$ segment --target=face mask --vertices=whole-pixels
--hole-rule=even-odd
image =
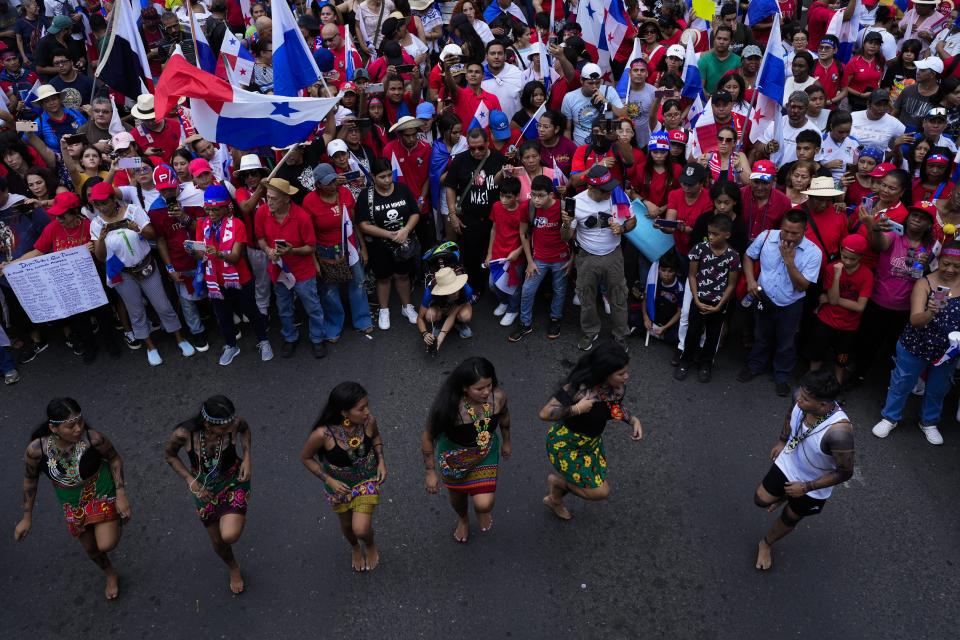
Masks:
[[[595,151],[604,153],[610,149],[611,145],[611,141],[606,138],[607,137],[601,135],[600,137],[592,136],[592,146]]]

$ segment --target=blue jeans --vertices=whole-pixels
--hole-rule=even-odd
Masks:
[[[494,295],[499,304],[507,304],[507,313],[517,313],[520,311],[522,288],[522,284],[517,286],[513,294],[508,294],[499,289],[494,283],[492,277],[488,278],[489,289]]]
[[[525,279],[523,284],[520,307],[520,321],[522,325],[532,325],[533,309],[535,297],[541,283],[546,277],[548,273],[552,274],[552,287],[553,293],[550,313],[551,319],[561,319],[566,295],[567,277],[564,268],[566,261],[551,263],[533,260],[539,272]]]
[[[8,347],[0,347],[0,374],[6,374],[15,370],[15,365]]]
[[[766,370],[772,356],[774,378],[777,383],[789,383],[796,364],[796,354],[795,343],[796,333],[803,310],[803,298],[791,304],[782,307],[769,303],[762,312],[756,312],[755,342],[749,356],[747,365],[750,371],[755,374],[761,373]]]
[[[355,329],[362,331],[372,328],[372,321],[368,299],[364,286],[365,275],[362,260],[358,260],[351,268],[353,276],[352,280],[346,283],[348,297],[353,325]],[[324,313],[325,321],[325,336],[332,338],[341,335],[345,319],[345,314],[340,295],[340,283],[320,283],[320,298]]]
[[[902,418],[905,404],[920,375],[927,370],[926,387],[922,402],[920,421],[920,425],[937,425],[941,416],[944,398],[950,388],[956,361],[950,361],[935,367],[928,361],[917,358],[906,350],[898,340],[896,347],[895,365],[891,375],[885,403],[881,416],[893,422],[899,422]]]
[[[324,341],[324,316],[317,287],[317,279],[315,275],[307,280],[296,282],[293,288],[289,289],[283,284],[274,287],[275,291],[278,311],[281,322],[281,334],[284,342],[297,342],[299,338],[299,333],[294,323],[294,298],[299,298],[308,318],[309,336],[311,343],[318,344]]]
[[[176,289],[182,314],[185,323],[192,334],[197,335],[203,333],[205,329],[202,323],[197,305],[197,301],[206,298],[205,290],[201,289],[199,295],[195,292],[191,295],[184,283],[188,281],[192,282],[196,274],[196,270],[180,272],[183,282],[176,283]]]

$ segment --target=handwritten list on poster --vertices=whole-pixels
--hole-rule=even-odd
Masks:
[[[7,266],[4,270],[4,274],[23,308],[32,322],[37,323],[59,320],[107,304],[107,298],[98,272],[88,249],[83,246],[43,255]]]

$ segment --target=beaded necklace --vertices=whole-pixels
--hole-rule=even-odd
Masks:
[[[202,469],[207,469],[208,475],[215,474],[221,458],[223,439],[223,434],[218,436],[216,453],[211,461],[207,452],[205,434],[205,430],[200,430],[200,457]]]
[[[833,408],[825,414],[818,417],[816,421],[813,425],[808,426],[804,423],[808,412],[802,412],[796,429],[785,446],[785,451],[790,454],[801,445],[803,441],[817,432],[816,430],[820,425],[834,414],[840,407],[835,404]]]
[[[82,439],[75,444],[71,452],[65,454],[55,445],[55,437],[52,433],[47,439],[48,459],[47,463],[50,477],[63,486],[76,486],[81,483],[79,464],[81,457],[88,447]]]
[[[482,403],[483,416],[477,417],[475,409],[465,400],[464,407],[469,418],[473,423],[477,433],[476,438],[476,444],[480,447],[485,447],[490,443],[491,435],[489,431],[489,427],[493,413],[491,403]]]
[[[597,389],[597,398],[606,404],[613,419],[620,420],[624,417],[623,409],[621,403],[625,394],[612,388],[601,387]]]
[[[338,425],[334,425],[332,430],[335,441],[343,443],[347,445],[345,451],[352,464],[362,455],[359,449],[363,443],[364,439],[364,431],[365,425],[361,425],[351,430],[352,435],[348,435],[344,424]],[[344,423],[348,423],[349,421],[345,419]]]

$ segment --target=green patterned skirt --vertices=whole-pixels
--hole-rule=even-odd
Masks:
[[[581,488],[592,489],[600,487],[604,483],[607,473],[607,465],[602,436],[591,437],[572,431],[563,422],[555,422],[546,435],[546,449],[549,461],[560,474],[569,482]]]

